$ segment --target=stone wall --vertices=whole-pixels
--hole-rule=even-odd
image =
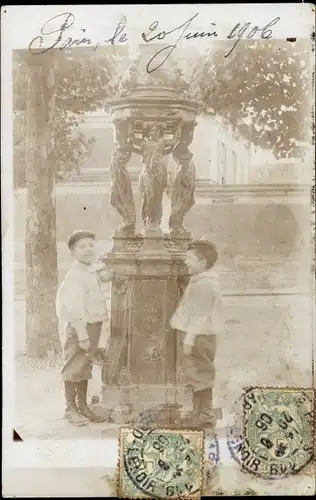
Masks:
[[[185,223],[195,239],[206,235],[218,245],[220,256],[218,266],[221,273],[224,291],[231,293],[247,293],[256,289],[264,291],[306,289],[310,275],[309,229],[308,224],[310,212],[308,205],[300,204],[277,205],[263,204],[217,205],[205,203],[201,204],[197,196],[196,204],[186,217]],[[70,259],[66,246],[67,235],[76,228],[87,228],[94,231],[102,243],[102,249],[107,250],[111,245],[111,237],[115,228],[120,224],[120,217],[109,204],[108,186],[85,187],[59,186],[57,190],[57,236],[60,268],[62,272],[69,265]],[[25,191],[21,190],[15,194],[15,258],[17,268],[21,270],[24,266],[25,203],[26,203]],[[137,209],[139,214],[139,198],[136,188],[135,193]],[[19,280],[25,280],[21,272]],[[168,204],[167,196],[164,204]],[[167,213],[165,224],[169,218]],[[168,205],[164,209],[168,212]]]

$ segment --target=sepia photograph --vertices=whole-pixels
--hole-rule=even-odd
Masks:
[[[314,286],[313,193],[315,148],[313,139],[314,47],[308,31],[304,37],[279,37],[272,32],[284,20],[271,5],[255,23],[247,22],[247,13],[238,6],[242,14],[222,36],[216,23],[204,22],[197,6],[170,22],[154,11],[149,23],[139,22],[136,42],[129,43],[127,5],[102,42],[74,16],[75,6],[55,7],[55,15],[43,17],[27,45],[11,50],[12,134],[4,137],[12,143],[11,195],[13,213],[5,215],[13,233],[12,254],[5,253],[3,263],[12,260],[12,290],[3,282],[4,295],[12,297],[14,361],[14,417],[11,434],[24,445],[30,440],[105,440],[118,442],[119,497],[168,497],[278,492],[315,494],[314,466]],[[212,448],[203,466],[204,445]],[[234,469],[247,472],[230,476]]]

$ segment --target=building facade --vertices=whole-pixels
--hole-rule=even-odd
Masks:
[[[313,169],[310,167],[312,163],[312,159],[305,159],[293,158],[290,160],[279,160],[262,164],[257,166],[253,165],[251,171],[251,183],[264,185],[269,184],[280,184],[313,185]]]
[[[228,125],[225,125],[223,121],[218,117],[211,116],[207,114],[202,114],[198,119],[192,146],[197,173],[197,179],[201,181],[208,181],[213,184],[224,185],[249,184],[250,179],[251,144],[236,135]]]

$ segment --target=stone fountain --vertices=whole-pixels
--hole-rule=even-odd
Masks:
[[[115,150],[110,164],[111,186],[110,202],[123,219],[113,236],[113,249],[103,258],[107,265],[122,277],[112,283],[111,296],[111,328],[107,362],[103,371],[103,406],[112,411],[113,420],[118,423],[129,423],[143,420],[144,415],[150,415],[150,419],[166,424],[172,423],[178,416],[179,409],[190,408],[191,390],[185,386],[185,379],[181,364],[181,356],[176,333],[169,326],[170,317],[176,308],[187,279],[187,271],[183,262],[190,235],[183,225],[183,218],[194,204],[195,168],[189,147],[192,142],[199,104],[188,96],[188,86],[175,62],[171,57],[156,71],[148,73],[145,67],[158,47],[141,46],[139,55],[132,63],[120,82],[119,97],[110,103],[110,108],[115,131]],[[139,155],[142,166],[139,180],[143,234],[136,234],[136,211],[133,190],[127,167],[133,152]],[[167,184],[166,156],[172,154],[178,166],[171,192],[171,209],[168,235],[161,228],[163,197]]]

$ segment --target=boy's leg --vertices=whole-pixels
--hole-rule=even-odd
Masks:
[[[88,382],[92,376],[92,363],[90,362],[85,368],[83,375],[83,380],[77,383],[77,403],[78,411],[82,416],[86,417],[90,421],[96,423],[105,421],[106,417],[98,415],[91,410],[88,405],[87,400],[87,396]],[[102,323],[95,323],[93,324],[88,324],[87,329],[89,337],[91,344],[91,350],[94,351],[97,347],[99,342],[101,330]]]
[[[187,380],[187,384],[193,388],[193,410],[186,420],[188,425],[198,426],[207,425],[212,427],[215,425],[212,407],[212,388],[214,383],[215,373],[214,363],[216,348],[216,339],[215,335],[198,335],[191,355],[184,355],[184,369]]]
[[[86,362],[84,353],[80,351],[77,336],[75,330],[67,324],[65,331],[64,354],[64,365],[62,369],[62,378],[64,382],[64,386],[66,405],[65,417],[69,422],[79,426],[84,425],[88,423],[88,419],[82,415],[79,414],[76,401],[77,395],[77,391],[78,377],[80,381],[80,375],[84,366],[85,366]]]
[[[196,386],[195,396],[198,400],[199,414],[199,418],[202,426],[203,425],[214,428],[216,424],[216,420],[213,409],[213,390],[215,375],[215,369],[214,365],[216,350],[216,335],[199,335],[197,339],[195,351],[197,378],[198,382]]]
[[[85,380],[78,383],[77,386],[78,406],[78,410],[79,414],[85,417],[90,421],[94,423],[102,422],[106,421],[106,417],[103,415],[98,415],[90,409],[87,403],[87,394],[88,380]]]
[[[72,423],[78,426],[82,426],[87,424],[88,420],[83,416],[78,413],[76,405],[77,383],[73,382],[65,381],[64,384],[66,404],[65,417],[69,423]]]

